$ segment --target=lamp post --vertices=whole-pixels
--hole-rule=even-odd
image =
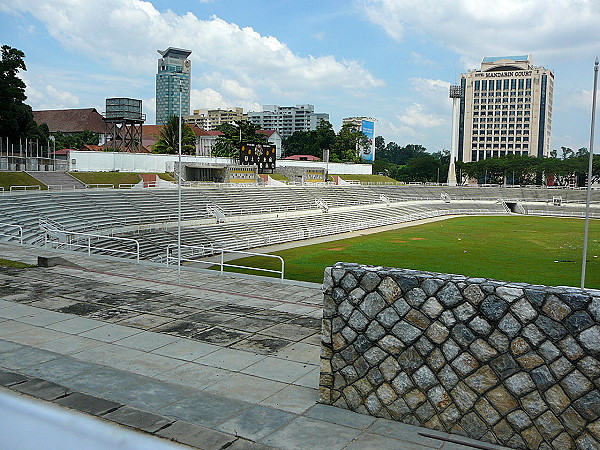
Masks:
[[[181,213],[181,186],[182,164],[181,160],[182,154],[182,81],[179,79],[179,112],[178,147],[178,225],[177,236],[178,258],[177,267],[178,265],[178,284],[181,284]]]
[[[591,188],[593,164],[593,152],[595,124],[596,98],[597,87],[598,69],[599,61],[597,56],[595,61],[594,70],[594,76],[592,100],[591,127],[590,134],[589,157],[587,188],[586,198],[585,221],[584,233],[583,252],[581,278],[581,289],[585,288],[586,267],[589,226],[589,211],[591,199]]]
[[[463,94],[461,86],[450,86],[449,97],[453,100],[452,121],[452,130],[451,147],[448,177],[448,186],[457,186],[455,162],[458,158],[458,138],[459,114],[460,100]]]

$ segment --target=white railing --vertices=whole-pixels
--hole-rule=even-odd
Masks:
[[[4,193],[5,189],[3,186],[0,186],[0,192],[3,193]]]
[[[86,184],[86,188],[91,189],[97,188],[110,189],[114,189],[114,185],[109,183],[107,184]]]
[[[130,189],[137,185],[136,184],[124,183],[118,185],[118,189]]]
[[[91,256],[92,251],[97,252],[115,253],[121,255],[132,257],[139,263],[140,257],[140,246],[138,241],[134,239],[109,236],[62,230],[51,228],[42,228],[44,231],[44,246],[47,248],[49,244],[52,248],[72,250],[75,249],[86,249],[89,256]],[[128,245],[134,245],[136,251],[117,249],[104,246],[96,245],[99,243],[102,245],[102,241],[110,243],[113,242]]]
[[[39,185],[13,185],[12,187],[11,185],[9,191],[11,192],[19,190],[26,190],[24,191],[31,190],[41,190],[41,186]]]
[[[213,256],[219,256],[219,261],[197,259],[197,257],[207,255],[205,246],[197,246],[181,245],[181,254],[179,256],[172,256],[176,252],[178,248],[177,244],[170,244],[167,248],[166,265],[175,265],[183,261],[204,264],[211,266],[218,265],[220,268],[220,273],[223,274],[226,267],[280,274],[280,279],[284,279],[285,262],[282,257],[275,255],[228,249],[215,249],[210,247]],[[278,259],[281,264],[281,270],[275,270],[249,266],[245,266],[233,264],[229,264],[225,262],[224,257],[226,253],[229,254],[236,254],[248,256],[257,256]],[[186,255],[183,254],[183,250],[186,250]],[[195,258],[194,251],[197,251]]]
[[[4,223],[0,223],[0,236],[5,236],[11,238],[18,237],[20,244],[23,244],[23,227],[19,225],[13,224]],[[18,236],[13,235],[15,234],[10,234],[10,232],[3,232],[1,227],[6,227],[13,228],[17,230],[18,230]]]

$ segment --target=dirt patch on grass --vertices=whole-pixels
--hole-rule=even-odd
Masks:
[[[427,238],[417,237],[414,237],[412,238],[409,239],[415,241],[420,240],[427,240]]]
[[[324,250],[333,251],[341,251],[346,250],[347,247],[342,246],[340,247],[336,247],[324,248]]]
[[[392,240],[389,242],[394,243],[406,243],[409,241],[403,240]]]

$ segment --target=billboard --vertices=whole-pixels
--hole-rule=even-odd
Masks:
[[[276,150],[275,145],[267,144],[257,144],[243,143],[241,146],[239,160],[241,165],[257,165],[259,173],[273,172],[275,168],[276,154]]]
[[[361,130],[363,134],[367,137],[369,144],[366,148],[361,148],[361,158],[365,161],[369,162],[373,162],[375,158],[375,149],[374,122],[370,120],[361,120]]]

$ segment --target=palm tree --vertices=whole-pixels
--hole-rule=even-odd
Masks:
[[[173,114],[162,127],[160,133],[160,137],[153,146],[151,150],[155,153],[172,154],[177,154],[179,145],[179,118]],[[182,123],[182,154],[192,154],[195,150],[195,141],[196,137],[191,127],[187,123]]]

